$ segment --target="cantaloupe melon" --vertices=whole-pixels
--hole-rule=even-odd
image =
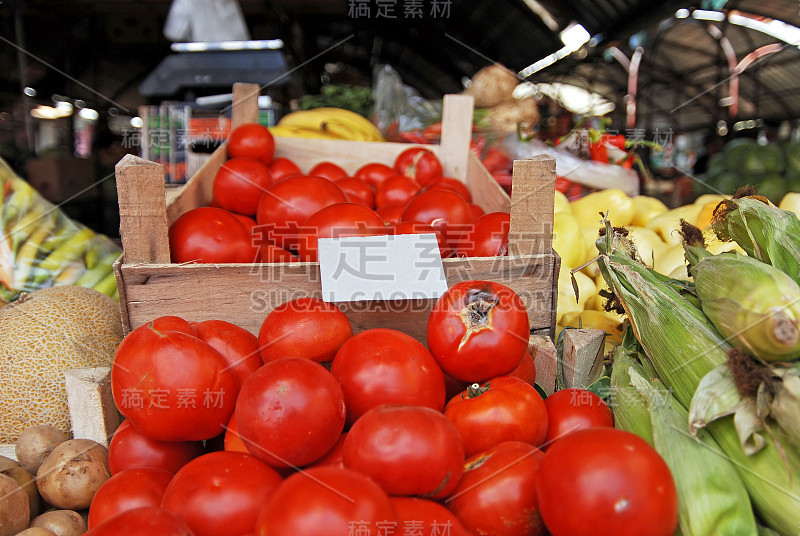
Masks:
[[[13,442],[26,427],[48,423],[69,434],[70,422],[64,385],[64,371],[73,368],[111,366],[116,349],[123,337],[119,306],[113,299],[95,290],[78,286],[59,286],[36,291],[0,309],[0,417],[0,443]]]

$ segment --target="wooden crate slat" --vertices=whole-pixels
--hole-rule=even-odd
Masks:
[[[178,315],[190,321],[225,319],[257,334],[263,320],[274,307],[291,299],[306,296],[322,297],[318,263],[290,263],[286,264],[168,265],[123,265],[121,271],[126,290],[127,310],[131,330],[161,315]],[[551,255],[525,257],[499,257],[443,260],[448,286],[469,279],[497,281],[506,285],[522,296],[528,308],[531,329],[548,331],[552,323],[551,311],[553,306],[552,275],[556,257]],[[356,330],[372,327],[393,327],[424,341],[427,318],[435,300],[413,300],[408,305],[414,309],[410,314],[397,302],[363,302],[338,304],[351,320]]]
[[[470,148],[472,137],[472,126],[474,101],[472,97],[464,95],[445,95],[443,108],[442,135],[439,158],[442,164],[444,175],[456,178],[465,183],[469,164]]]

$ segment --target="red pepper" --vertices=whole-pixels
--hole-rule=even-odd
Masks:
[[[487,170],[491,173],[492,172],[509,169],[512,165],[512,160],[501,151],[495,147],[491,147],[486,152],[486,154],[482,161]]]
[[[442,125],[441,121],[436,123],[432,124],[425,128],[422,133],[425,137],[432,136],[441,136],[442,130]]]
[[[609,163],[613,163],[609,161],[607,148],[607,144],[625,151],[626,140],[625,136],[620,134],[612,135],[613,134],[602,133],[599,142],[589,144],[589,149],[591,160],[608,164]]]
[[[400,132],[398,136],[399,136],[400,140],[410,143],[421,144],[429,144],[432,142],[422,135],[421,135],[419,131],[407,131],[403,132]]]

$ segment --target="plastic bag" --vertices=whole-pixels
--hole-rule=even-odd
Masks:
[[[0,239],[0,298],[8,302],[15,300],[24,292],[30,292],[45,287],[74,284],[92,288],[118,299],[116,282],[111,265],[121,253],[121,249],[107,237],[99,234],[67,217],[60,209],[40,196],[27,182],[17,176],[4,160],[0,159],[0,192],[2,199],[0,206],[0,224],[2,228]]]
[[[399,139],[399,133],[414,130],[422,129],[434,123],[441,121],[442,111],[442,101],[430,101],[421,97],[415,89],[403,84],[400,75],[389,65],[378,65],[374,71],[373,91],[375,99],[373,115],[373,121],[384,136],[389,141],[395,141]]]
[[[170,41],[187,42],[200,42],[250,40],[250,36],[240,6],[236,0],[173,0],[164,27],[164,34]]]
[[[615,165],[610,165],[582,159],[566,150],[551,146],[537,140],[529,141],[522,141],[515,135],[509,135],[503,141],[503,148],[512,159],[522,159],[529,158],[535,155],[546,154],[556,160],[556,171],[558,176],[583,185],[598,189],[619,188],[631,196],[639,195],[639,177],[635,171]]]

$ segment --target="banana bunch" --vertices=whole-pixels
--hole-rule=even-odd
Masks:
[[[10,302],[16,299],[24,292],[30,292],[44,287],[74,284],[92,288],[118,299],[116,282],[112,269],[113,262],[121,253],[120,248],[109,239],[71,220],[59,209],[42,198],[28,183],[16,176],[6,163],[0,160],[0,262],[0,299]]]
[[[385,141],[378,129],[366,118],[358,114],[345,109],[326,107],[289,113],[280,120],[276,126],[270,128],[271,133],[276,136],[302,138],[309,138],[360,141],[371,141],[380,142]]]

